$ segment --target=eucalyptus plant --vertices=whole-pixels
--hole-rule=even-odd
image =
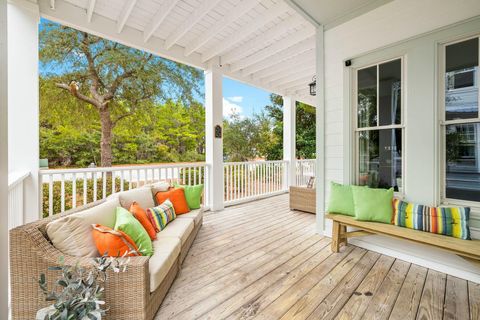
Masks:
[[[51,266],[47,270],[58,271],[61,273],[58,279],[54,283],[53,288],[49,289],[45,273],[40,275],[39,285],[45,296],[47,301],[53,302],[54,312],[45,316],[44,320],[99,320],[106,313],[107,309],[103,300],[104,284],[108,278],[107,271],[111,270],[116,273],[125,272],[129,261],[129,251],[120,257],[110,257],[106,255],[98,258],[94,258],[94,264],[90,267],[84,267],[77,264],[73,266],[65,265],[61,260],[61,266]]]

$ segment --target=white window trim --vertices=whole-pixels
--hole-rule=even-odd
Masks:
[[[480,46],[480,34],[478,34],[473,36],[465,37],[451,41],[439,43],[438,76],[438,94],[439,98],[438,105],[439,132],[440,150],[440,166],[439,164],[440,171],[440,205],[449,205],[466,206],[470,207],[475,218],[480,217],[480,202],[448,198],[446,196],[446,142],[445,129],[447,125],[456,124],[480,123],[480,105],[478,109],[478,118],[451,120],[445,120],[445,80],[446,46],[462,42],[477,38],[479,39],[479,48]],[[480,72],[477,72],[476,84],[480,84]],[[480,88],[478,91],[479,100],[480,103]],[[479,63],[480,61],[480,47],[479,49]]]
[[[398,129],[402,129],[402,175],[401,179],[402,183],[402,191],[395,192],[395,197],[404,198],[405,192],[405,171],[406,165],[405,161],[406,157],[405,140],[405,105],[406,99],[405,95],[407,83],[405,73],[405,64],[406,60],[404,55],[400,55],[374,63],[360,66],[352,69],[351,86],[352,97],[351,120],[351,139],[353,151],[352,168],[352,178],[354,183],[358,185],[359,177],[359,153],[358,133],[364,131],[379,130]],[[379,97],[378,93],[379,83],[379,65],[400,59],[401,65],[401,124],[385,125],[379,125],[379,119],[377,119],[377,126],[371,127],[366,127],[358,128],[358,117],[357,113],[358,103],[358,71],[364,69],[377,66],[377,118],[379,114]]]

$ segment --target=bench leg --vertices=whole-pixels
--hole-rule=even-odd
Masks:
[[[347,226],[345,225],[341,225],[340,234],[341,232],[341,238],[344,245],[346,246],[348,245],[347,234]]]
[[[340,243],[341,239],[340,240],[341,232],[341,226],[339,222],[333,221],[332,239],[331,248],[332,252],[336,253],[339,252]]]

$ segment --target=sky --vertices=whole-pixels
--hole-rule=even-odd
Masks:
[[[232,114],[236,113],[242,118],[250,117],[263,111],[266,105],[270,105],[270,101],[269,97],[270,93],[261,89],[224,77],[223,80],[223,113],[224,117],[229,118]],[[47,65],[39,64],[40,74],[55,73],[62,73],[66,67],[57,65]],[[45,24],[49,21],[42,18],[40,24],[40,31],[45,28]],[[201,103],[205,103],[203,97],[198,97],[198,99]],[[200,92],[204,92],[204,88],[201,88]]]

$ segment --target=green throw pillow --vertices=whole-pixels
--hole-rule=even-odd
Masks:
[[[199,209],[201,206],[201,199],[204,187],[203,184],[195,185],[191,186],[187,185],[184,185],[174,184],[175,187],[184,189],[185,196],[187,203],[188,207],[191,209]]]
[[[354,186],[352,186],[353,195],[355,210],[355,220],[370,221],[386,223],[391,223],[393,212],[392,202],[394,193],[394,188],[386,189],[378,189]]]
[[[328,213],[337,213],[351,216],[355,216],[355,208],[353,199],[352,186],[348,185],[344,185],[333,182],[329,185],[331,186],[329,203],[328,206]]]
[[[152,242],[147,232],[141,224],[130,212],[125,209],[121,207],[116,207],[116,221],[114,229],[121,231],[127,234],[135,243],[139,249],[139,251],[142,255],[149,256],[153,255],[153,249]]]

